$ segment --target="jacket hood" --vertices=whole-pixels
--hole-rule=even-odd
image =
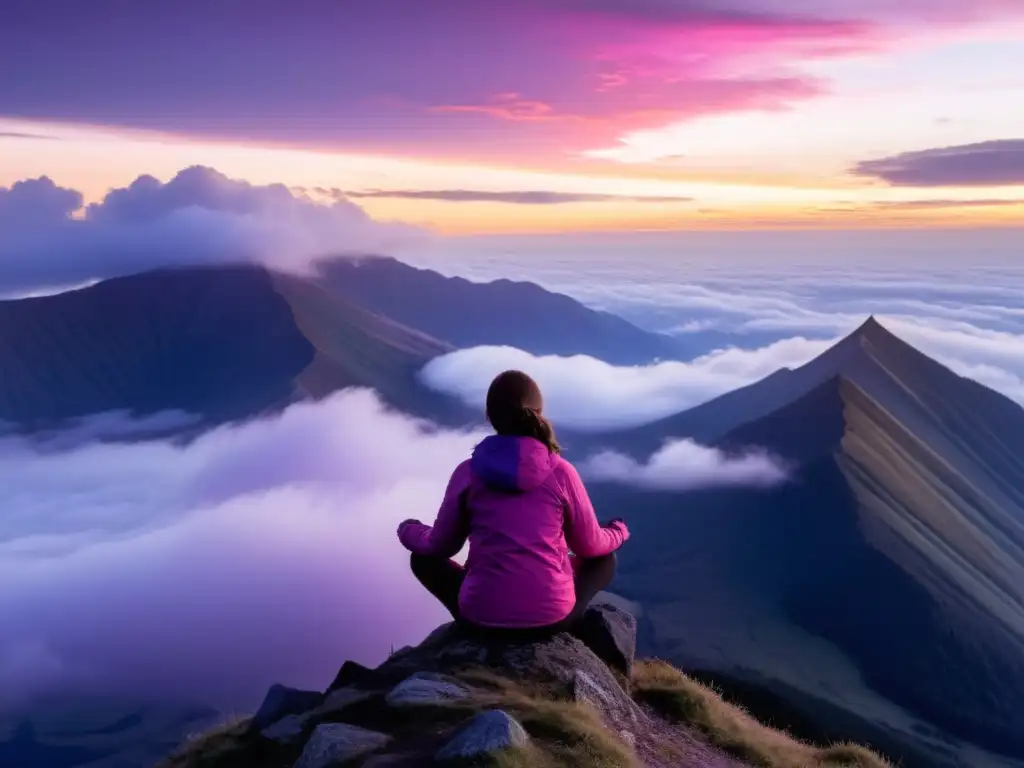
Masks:
[[[553,472],[557,462],[557,455],[549,451],[546,445],[535,438],[499,435],[490,435],[475,447],[470,460],[471,469],[483,482],[494,488],[507,491],[529,491],[542,485]]]

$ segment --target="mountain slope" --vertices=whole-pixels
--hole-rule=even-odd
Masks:
[[[648,493],[599,486],[592,491],[597,503],[636,511],[628,519],[635,535],[621,558],[623,575],[616,590],[640,603],[654,638],[654,650],[684,665],[730,679],[756,682],[848,738],[864,739],[915,766],[1018,765],[1024,756],[1024,714],[1018,704],[1024,685],[1024,409],[1000,395],[958,376],[871,322],[800,371],[808,379],[825,378],[821,384],[776,411],[730,432],[717,443],[726,451],[757,444],[791,461],[795,468],[792,482],[773,491],[725,490],[683,494]]]
[[[389,257],[370,257],[362,259],[339,259],[325,262],[319,267],[325,284],[343,298],[461,348],[485,345],[509,345],[537,354],[573,355],[585,354],[618,364],[641,364],[657,358],[678,358],[684,350],[672,337],[645,331],[612,314],[590,309],[569,297],[546,290],[533,283],[502,279],[481,284],[458,277],[447,277],[435,271],[413,267]]]
[[[448,399],[420,388],[414,375],[429,358],[451,349],[445,344],[340,300],[312,282],[248,266],[155,271],[106,281],[87,288],[53,296],[0,302],[0,421],[32,429],[99,412],[128,409],[141,415],[171,410],[184,411],[214,421],[245,417],[308,396],[318,397],[345,386],[359,385],[376,387],[391,404],[417,414],[456,418],[461,409]]]
[[[665,436],[690,437],[700,442],[713,442],[740,426],[766,416],[803,396],[832,377],[842,374],[852,381],[866,385],[871,378],[880,386],[885,386],[887,372],[909,378],[896,386],[927,384],[927,376],[939,370],[948,375],[950,371],[891,334],[874,317],[870,317],[861,327],[817,358],[795,369],[783,368],[752,384],[731,391],[695,407],[654,422],[607,436],[605,441],[628,450],[651,451],[658,447]],[[972,398],[978,398],[988,408],[1006,413],[1019,410],[1015,403],[971,380],[958,377],[965,393],[970,389]]]

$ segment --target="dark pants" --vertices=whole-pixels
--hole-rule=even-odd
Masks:
[[[574,573],[576,601],[572,610],[566,618],[555,624],[534,628],[512,629],[484,627],[470,623],[461,617],[458,604],[458,596],[467,572],[462,566],[446,558],[431,557],[414,554],[410,557],[412,572],[425,588],[441,602],[461,627],[477,635],[490,636],[496,639],[528,641],[571,629],[582,616],[596,594],[610,585],[616,573],[616,557],[614,553],[601,557],[581,560]]]

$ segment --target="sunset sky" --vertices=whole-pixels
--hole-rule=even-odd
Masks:
[[[1024,222],[1024,2],[1018,0],[340,0],[175,2],[37,0],[6,5],[0,13],[0,188],[43,175],[84,193],[87,203],[145,173],[166,181],[185,166],[200,164],[255,183],[281,182],[316,199],[346,196],[377,218],[398,219],[450,233],[624,229],[1009,225]]]

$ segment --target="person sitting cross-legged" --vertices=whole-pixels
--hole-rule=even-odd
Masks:
[[[455,467],[433,527],[408,519],[398,526],[398,539],[411,553],[412,574],[444,605],[459,625],[478,632],[512,639],[547,635],[572,628],[598,592],[608,587],[616,572],[616,551],[629,537],[629,529],[620,518],[601,526],[576,468],[561,456],[551,423],[544,417],[542,395],[535,381],[520,371],[505,371],[492,382],[487,395],[486,414],[496,433],[477,444],[470,458]],[[451,560],[469,539],[469,551],[464,567]]]

